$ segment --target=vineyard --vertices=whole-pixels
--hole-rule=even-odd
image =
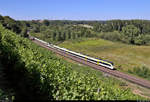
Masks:
[[[6,73],[7,72],[12,83],[13,88],[15,92],[15,99],[44,100],[140,100],[145,99],[141,97],[132,93],[130,89],[121,89],[117,87],[112,84],[104,83],[106,82],[99,80],[94,74],[86,73],[88,74],[83,74],[78,72],[71,69],[71,66],[67,66],[62,59],[58,58],[51,52],[47,50],[43,49],[32,43],[32,42],[25,38],[23,38],[10,31],[5,29],[1,26],[0,27],[0,60],[3,65],[6,69]]]

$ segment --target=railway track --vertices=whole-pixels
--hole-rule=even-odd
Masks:
[[[36,40],[32,40],[33,42],[41,46],[42,47],[43,47],[56,53],[60,55],[68,58],[75,61],[85,65],[89,66],[93,68],[101,71],[105,73],[107,73],[116,77],[122,78],[131,82],[139,85],[150,89],[150,82],[144,79],[135,77],[124,73],[120,72],[116,70],[111,70],[101,66],[88,62],[77,57],[73,56],[70,54],[63,51],[61,51],[48,47],[44,44]]]

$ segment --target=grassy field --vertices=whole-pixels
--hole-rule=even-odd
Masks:
[[[59,46],[67,48],[74,51],[80,52],[87,55],[87,54],[93,57],[98,58],[104,59],[107,60],[114,62],[115,68],[122,71],[127,72],[128,69],[132,69],[131,70],[136,67],[146,66],[146,67],[150,68],[150,46],[141,46],[129,45],[116,42],[113,42],[101,39],[91,38],[93,39],[84,39],[76,41],[66,41],[60,44],[59,45]]]
[[[101,72],[91,68],[82,64],[80,64],[76,62],[62,56],[58,55],[60,58],[64,59],[64,63],[69,66],[71,66],[72,70],[74,70],[80,73],[87,74],[95,75],[98,78],[107,86],[110,87],[114,88],[115,86],[115,88],[119,88],[125,90],[129,88],[133,93],[139,95],[148,99],[150,99],[150,89],[145,88],[129,82],[125,80],[123,80],[119,78],[116,79],[116,78],[107,74],[105,74]],[[111,86],[113,85],[113,87]]]

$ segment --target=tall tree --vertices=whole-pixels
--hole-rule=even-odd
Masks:
[[[128,25],[122,28],[122,32],[124,35],[124,36],[128,37],[130,43],[133,44],[134,44],[134,41],[135,37],[136,37],[140,34],[140,30],[136,27],[133,25]]]
[[[23,38],[24,37],[28,37],[29,36],[28,33],[29,33],[27,29],[28,28],[24,28],[22,31]]]
[[[56,39],[56,34],[57,36],[56,32],[53,32],[52,35],[52,40],[55,41]]]
[[[44,20],[43,23],[45,26],[49,26],[49,24],[50,24],[48,20]]]

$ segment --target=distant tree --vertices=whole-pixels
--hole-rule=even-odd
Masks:
[[[51,38],[52,36],[52,31],[50,29],[46,29],[46,30],[41,33],[43,33],[45,38]]]
[[[150,33],[150,23],[149,25],[143,24],[142,31],[143,34],[148,33]]]
[[[121,34],[117,31],[113,31],[115,32],[102,32],[100,35],[100,37],[107,40],[116,41],[121,41]],[[126,40],[127,40],[127,39],[126,38]]]
[[[26,26],[29,27],[30,27],[30,23],[26,22]]]
[[[149,44],[150,46],[150,34],[145,34],[147,35],[144,35],[143,39],[145,42],[145,44]]]
[[[55,41],[56,39],[56,34],[57,36],[56,32],[53,32],[52,35],[52,40]]]
[[[40,29],[38,25],[37,25],[33,26],[32,32],[33,31],[35,33],[39,33],[40,31]]]
[[[22,33],[23,37],[28,37],[29,35],[28,36],[28,32],[27,28],[24,28],[21,33]]]
[[[87,28],[86,32],[85,37],[92,37],[92,33],[90,29],[89,31]]]
[[[44,20],[43,23],[45,26],[49,26],[49,24],[50,24],[48,20]]]
[[[84,37],[86,33],[86,30],[85,29],[81,29],[81,37]]]
[[[62,39],[65,40],[66,40],[66,32],[63,32],[63,34]]]
[[[134,44],[134,40],[136,36],[137,37],[140,33],[140,30],[136,27],[133,25],[128,25],[122,28],[122,32],[124,35],[124,36],[128,37],[129,42],[132,44]]]
[[[3,18],[2,25],[7,29],[12,30],[12,31],[17,33],[17,34],[21,32],[21,28],[18,26],[18,22],[8,16],[4,16]]]
[[[3,20],[3,16],[0,15],[0,23],[3,23],[4,19]]]
[[[62,39],[62,33],[60,32],[58,32],[56,36],[57,41],[61,41]]]
[[[76,39],[76,35],[73,31],[72,35],[72,39]]]
[[[68,32],[67,30],[66,33],[66,38],[64,39],[68,40],[69,39]]]
[[[141,45],[145,44],[145,42],[143,38],[145,36],[140,35],[139,36],[135,38],[134,43],[137,45]]]
[[[47,27],[43,25],[39,27],[41,28],[39,29],[41,33],[42,32],[44,31],[47,30]]]
[[[69,30],[68,35],[68,39],[71,39],[71,32]]]

